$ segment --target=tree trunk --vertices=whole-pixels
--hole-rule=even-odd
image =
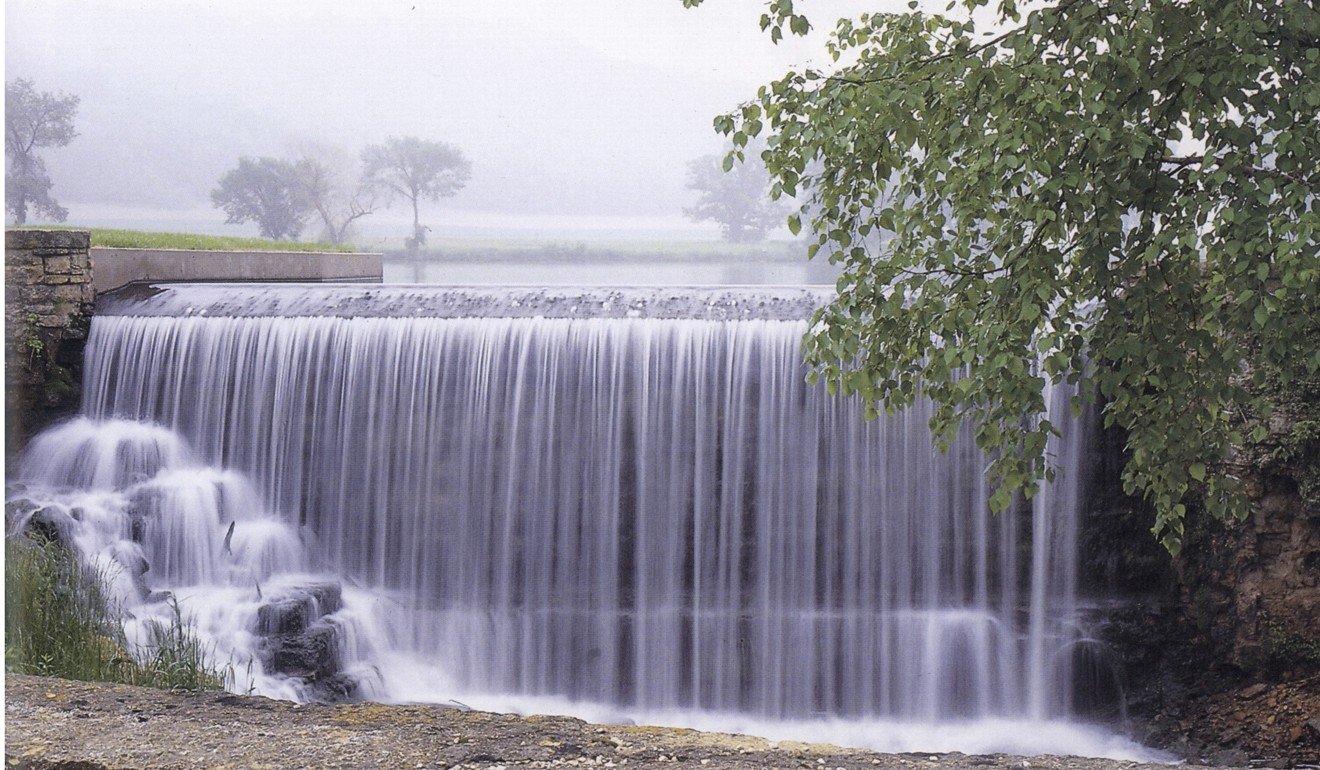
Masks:
[[[420,235],[419,211],[418,204],[418,195],[414,194],[412,197],[412,204],[414,216],[414,225],[412,237],[413,247],[415,251],[420,251],[421,240]]]

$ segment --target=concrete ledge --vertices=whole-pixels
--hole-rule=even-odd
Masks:
[[[221,251],[92,247],[90,251],[93,264],[93,287],[97,294],[136,282],[349,282],[380,283],[382,279],[382,256],[374,253],[256,251]]]

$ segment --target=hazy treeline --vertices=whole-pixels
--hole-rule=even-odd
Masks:
[[[403,136],[366,146],[356,153],[337,147],[307,141],[284,155],[243,156],[221,176],[210,193],[211,204],[225,212],[227,224],[254,224],[263,238],[292,241],[306,236],[340,246],[352,240],[359,222],[379,210],[402,204],[412,209],[412,227],[402,238],[405,250],[412,255],[423,254],[431,228],[422,223],[421,204],[452,196],[467,186],[473,166],[461,149],[447,142]],[[52,194],[54,185],[39,151],[68,145],[77,135],[74,125],[80,99],[76,95],[38,91],[31,80],[20,78],[6,83],[6,209],[13,223],[24,225],[32,214],[54,222],[65,222],[69,213]],[[721,163],[721,155],[703,155],[688,162],[687,188],[696,193],[696,201],[682,211],[692,221],[714,221],[729,244],[757,243],[786,220],[787,206],[771,197],[769,177],[761,163]],[[565,259],[575,258],[572,246],[559,245]],[[554,249],[541,248],[537,252],[541,259]]]
[[[312,220],[320,223],[319,239],[340,245],[349,239],[354,223],[380,209],[402,201],[412,206],[413,228],[407,242],[414,251],[425,243],[427,229],[420,221],[420,202],[451,196],[464,187],[471,175],[471,164],[459,148],[444,142],[424,140],[414,137],[393,137],[380,144],[366,146],[355,159],[342,150],[308,146],[292,157],[244,157],[222,177],[211,195],[212,203],[226,213],[228,224],[255,223],[263,236],[277,240],[297,238]]]

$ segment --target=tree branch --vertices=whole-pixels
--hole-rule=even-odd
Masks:
[[[1305,185],[1313,184],[1316,180],[1304,178],[1275,169],[1252,167],[1247,167],[1247,171],[1253,175],[1265,176],[1278,179],[1283,179]],[[1170,156],[1162,157],[1159,162],[1163,165],[1184,168],[1205,164],[1207,158],[1203,155],[1190,155],[1188,156]],[[1216,166],[1221,162],[1217,159],[1211,158],[1211,162]]]
[[[869,85],[891,81],[920,69],[930,64],[957,56],[966,57],[973,56],[1027,30],[1029,25],[1022,25],[1011,29],[980,44],[974,45],[964,50],[947,50],[942,53],[919,59],[898,74],[869,78],[851,78],[834,75],[820,75],[821,79],[853,85]],[[1050,10],[1061,12],[1082,1],[1080,0],[1066,0]],[[1052,25],[1049,32],[1055,30]],[[1043,53],[1042,49],[1037,55]]]

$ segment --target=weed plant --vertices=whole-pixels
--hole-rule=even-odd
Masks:
[[[141,662],[130,655],[119,609],[105,592],[106,574],[84,566],[70,549],[38,533],[5,537],[5,659],[6,671],[79,680],[115,682],[173,689],[221,689],[225,676],[212,667],[206,650],[175,601],[171,600],[172,617],[169,623],[151,622]]]

